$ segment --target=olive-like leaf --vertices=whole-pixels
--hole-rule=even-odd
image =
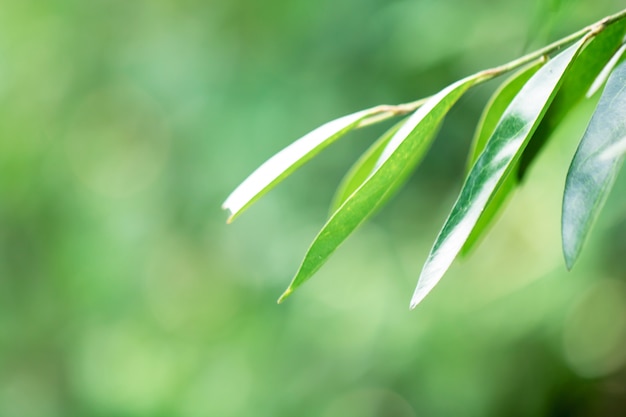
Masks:
[[[322,150],[344,135],[358,126],[360,122],[367,118],[387,111],[385,106],[378,106],[341,117],[326,123],[297,140],[276,154],[260,166],[233,191],[223,203],[222,208],[231,212],[228,219],[229,223],[250,205],[297,169],[316,155]]]
[[[586,239],[598,215],[608,196],[623,160],[623,153],[614,151],[620,149],[626,136],[626,59],[622,59],[614,69],[607,81],[599,102],[574,156],[567,175],[563,200],[562,221],[562,239],[564,255],[567,267],[571,269],[579,255]]]
[[[387,131],[365,151],[359,159],[353,164],[340,183],[332,200],[330,207],[330,214],[334,213],[357,188],[365,181],[375,168],[376,164],[392,137],[400,128],[405,121],[398,122]]]
[[[621,45],[626,29],[626,18],[614,22],[595,35],[581,51],[566,74],[561,87],[523,153],[519,165],[517,175],[520,180],[524,178],[529,168],[554,132],[573,107],[585,97],[598,77],[605,65]]]
[[[468,159],[467,168],[467,173],[469,173],[472,167],[485,148],[488,141],[505,111],[508,106],[524,85],[530,78],[545,62],[545,58],[541,58],[535,62],[523,68],[512,75],[500,85],[492,95],[481,115],[472,142]]]
[[[282,301],[316,272],[347,237],[397,191],[420,161],[433,139],[442,120],[454,103],[473,85],[484,78],[485,74],[477,74],[454,83],[429,99],[411,115],[391,138],[378,159],[373,170],[365,180],[343,203],[332,215],[316,237],[308,250],[300,267],[286,291],[281,296],[277,302]]]
[[[626,44],[622,44],[622,45],[609,61],[603,68],[592,84],[589,90],[586,95],[587,99],[588,98],[592,97],[596,92],[600,90],[605,83],[615,67],[619,61],[626,48]],[[626,41],[626,38],[623,40]]]
[[[566,71],[587,38],[583,38],[557,55],[534,74],[507,108],[483,151],[468,176],[457,200],[427,259],[420,276],[409,307],[414,308],[434,287],[449,267],[463,246],[487,204],[512,169],[556,93]]]
[[[483,150],[505,110],[524,85],[530,78],[543,64],[545,60],[541,59],[517,72],[505,81],[494,93],[487,104],[480,118],[474,137],[467,168],[469,172]],[[467,255],[475,246],[488,229],[510,195],[519,183],[515,175],[509,175],[488,204],[471,233],[461,251],[461,255]]]

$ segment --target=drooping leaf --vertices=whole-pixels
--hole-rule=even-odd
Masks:
[[[523,153],[519,164],[518,177],[522,180],[533,162],[558,126],[573,107],[584,98],[605,65],[619,48],[626,33],[626,19],[622,19],[611,24],[593,38],[580,53],[568,71],[556,96]]]
[[[562,219],[562,238],[564,255],[567,267],[571,269],[579,255],[586,239],[598,215],[608,196],[623,160],[623,153],[615,152],[621,145],[626,137],[626,60],[622,58],[609,77],[600,100],[576,152],[569,169],[564,192]]]
[[[515,73],[502,83],[492,95],[481,115],[471,144],[467,167],[467,173],[469,173],[472,167],[484,149],[488,141],[505,111],[513,99],[519,92],[524,85],[537,70],[546,62],[543,58],[523,68]]]
[[[467,89],[485,76],[476,75],[456,82],[432,97],[411,115],[391,138],[378,159],[372,172],[332,215],[316,237],[308,250],[300,267],[287,289],[279,299],[279,303],[306,281],[326,262],[329,257],[347,237],[397,191],[420,161],[428,148],[441,122],[448,111]]]
[[[545,60],[541,60],[528,66],[517,72],[503,83],[493,94],[482,114],[477,127],[472,144],[467,170],[469,172],[483,150],[505,110],[527,81],[543,64]],[[461,254],[466,255],[474,248],[476,244],[485,233],[508,198],[517,185],[518,181],[516,175],[509,175],[493,197],[488,203],[462,249]]]
[[[334,196],[330,208],[330,214],[334,213],[345,201],[367,178],[371,174],[384,150],[393,136],[400,128],[405,121],[405,119],[392,127],[370,146],[366,151],[352,166],[340,183]]]
[[[385,106],[380,106],[347,115],[324,124],[292,143],[269,159],[258,168],[235,189],[223,203],[222,207],[230,212],[228,222],[230,222],[255,201],[321,151],[351,130],[357,127],[362,120],[377,114],[386,112]]]
[[[584,43],[584,39],[577,42],[556,56],[534,74],[508,106],[496,127],[484,150],[473,167],[450,214],[437,238],[424,266],[411,302],[412,309],[429,293],[449,267],[462,248],[488,202],[511,171],[528,141],[555,95],[566,71]]]

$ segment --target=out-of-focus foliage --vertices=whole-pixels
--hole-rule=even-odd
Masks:
[[[469,416],[613,415],[625,406],[626,268],[620,250],[624,243],[626,196],[612,195],[578,268],[568,275],[561,266],[558,223],[563,182],[588,110],[572,113],[532,170],[504,214],[472,259],[455,266],[423,305],[409,315],[405,304],[430,245],[460,185],[464,159],[478,115],[491,91],[488,85],[463,98],[451,115],[421,168],[395,200],[341,248],[340,252],[296,298],[280,306],[274,304],[326,213],[335,185],[353,161],[387,126],[360,131],[323,154],[226,229],[219,205],[234,185],[271,154],[323,121],[381,102],[399,103],[435,93],[454,79],[516,57],[523,49],[536,5],[522,2],[341,0],[312,2],[264,1],[7,1],[0,8],[0,417],[109,416]],[[617,0],[566,3],[553,36],[564,35],[623,7]],[[616,190],[624,187],[624,177],[617,178]]]

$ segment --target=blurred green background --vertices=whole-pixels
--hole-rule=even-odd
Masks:
[[[560,254],[559,215],[565,171],[594,103],[579,107],[559,131],[488,238],[471,257],[457,264],[416,311],[408,312],[408,302],[424,259],[461,186],[465,157],[478,116],[496,82],[473,90],[454,108],[426,160],[400,195],[345,243],[319,274],[282,305],[275,305],[324,219],[335,186],[353,161],[387,126],[365,128],[342,140],[265,197],[229,227],[219,206],[230,191],[262,162],[288,143],[325,121],[376,104],[406,102],[433,93],[465,75],[507,61],[622,8],[622,1],[549,2],[430,0],[325,0],[315,1],[123,0],[62,1],[6,0],[0,7],[0,417],[125,416],[314,416],[318,417],[517,416],[615,416],[626,408],[626,261],[626,197],[622,175],[578,266],[567,274]]]

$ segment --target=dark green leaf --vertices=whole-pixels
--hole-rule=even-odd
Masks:
[[[545,61],[541,60],[517,72],[502,84],[492,96],[481,116],[474,138],[468,165],[468,173],[484,149],[498,122],[501,118],[505,110],[527,81],[540,67]],[[518,183],[516,175],[509,175],[488,204],[462,249],[461,254],[466,255],[474,248],[476,244],[488,229],[491,224]]]
[[[600,100],[576,152],[567,175],[563,202],[562,223],[562,237],[565,260],[568,268],[572,267],[580,253],[586,238],[608,196],[623,160],[623,154],[618,150],[623,149],[626,136],[626,60],[622,60],[615,68],[609,77]]]
[[[476,163],[467,178],[460,195],[434,244],[422,271],[414,294],[411,301],[411,308],[415,307],[435,286],[462,248],[484,209],[506,177],[511,171],[558,89],[564,74],[585,41],[580,40],[556,56],[535,73],[509,105]]]
[[[400,128],[405,121],[405,119],[395,125],[386,132],[375,142],[367,150],[353,165],[342,180],[336,191],[335,195],[331,204],[330,212],[331,216],[347,199],[367,178],[373,171],[379,159],[385,148],[393,136]]]
[[[279,300],[279,303],[306,281],[326,262],[328,258],[349,235],[364,221],[368,218],[399,189],[422,158],[446,113],[465,91],[484,76],[476,75],[454,83],[431,98],[412,114],[393,136],[379,157],[373,171],[369,175],[355,191],[351,193],[341,206],[335,211],[314,240],[293,280]]]
[[[258,168],[231,193],[223,204],[222,207],[230,212],[228,222],[230,222],[250,205],[297,169],[316,155],[322,150],[351,130],[358,126],[361,121],[376,114],[385,113],[385,107],[381,106],[344,116],[324,124],[294,142],[272,157]]]
[[[598,34],[586,45],[568,71],[556,96],[521,157],[517,174],[520,180],[524,178],[528,169],[550,137],[556,128],[573,107],[585,96],[606,63],[620,46],[626,30],[626,18],[613,23]]]

